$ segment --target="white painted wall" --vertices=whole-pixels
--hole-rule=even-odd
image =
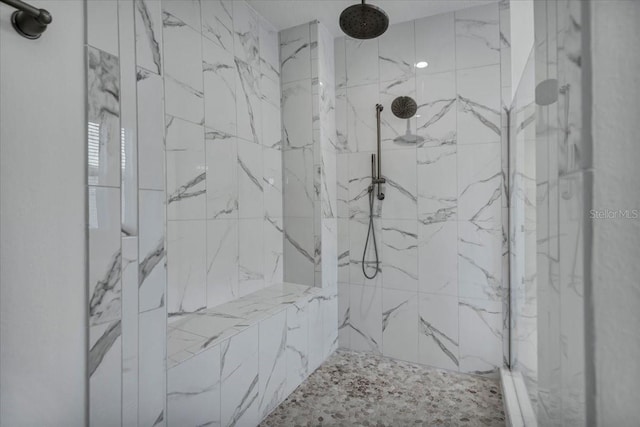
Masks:
[[[594,186],[593,209],[640,209],[640,167],[640,145],[637,140],[640,133],[640,76],[637,72],[640,68],[640,33],[637,26],[640,21],[640,2],[634,1],[591,2],[593,94]],[[607,219],[593,220],[593,246],[592,261],[595,338],[596,402],[598,425],[627,426],[637,425],[640,414],[638,402],[638,384],[640,380],[640,285],[640,219]]]
[[[511,77],[512,97],[514,96],[528,59],[530,53],[534,43],[534,13],[533,0],[510,0],[510,15],[511,21],[510,25],[511,37]]]
[[[51,0],[39,3],[53,14],[53,23],[39,41],[31,41],[17,35],[10,23],[11,8],[0,4],[0,347],[0,426],[85,426],[86,387],[85,242],[85,138],[84,1]]]

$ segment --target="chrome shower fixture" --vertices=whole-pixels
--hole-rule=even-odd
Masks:
[[[339,21],[340,27],[344,33],[350,37],[357,39],[372,39],[380,36],[386,31],[389,25],[389,17],[383,10],[373,5],[365,4],[365,0],[362,0],[361,4],[353,5],[347,8],[341,13]]]
[[[371,279],[375,278],[379,270],[380,261],[375,234],[374,222],[374,204],[375,196],[374,192],[377,185],[377,198],[381,201],[386,197],[381,190],[381,184],[385,184],[386,180],[381,174],[381,135],[380,131],[381,113],[384,107],[380,104],[376,104],[377,134],[377,163],[376,160],[376,154],[371,154],[371,183],[368,187],[369,217],[369,222],[367,234],[362,257],[362,270],[364,275],[367,279]],[[370,239],[372,240],[374,249],[375,259],[375,270],[371,276],[366,272],[366,254]]]

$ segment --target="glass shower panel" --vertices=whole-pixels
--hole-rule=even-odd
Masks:
[[[512,370],[522,374],[532,406],[536,409],[537,393],[537,369],[538,365],[537,342],[537,307],[536,262],[537,243],[536,230],[536,133],[535,66],[532,52],[529,57],[519,84],[510,111],[509,132],[509,208],[510,268],[510,299],[511,321],[510,344],[510,365]]]

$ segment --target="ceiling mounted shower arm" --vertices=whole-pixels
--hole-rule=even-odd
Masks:
[[[0,0],[1,2],[17,9],[11,16],[11,21],[14,28],[19,34],[28,39],[38,39],[52,21],[52,16],[46,9],[40,9],[19,0]]]

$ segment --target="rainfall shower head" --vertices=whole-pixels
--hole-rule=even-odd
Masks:
[[[381,9],[373,5],[365,4],[365,0],[362,0],[362,4],[353,5],[347,8],[341,13],[339,21],[340,26],[343,32],[350,37],[357,39],[372,39],[380,36],[387,30],[389,23],[389,19],[386,13]]]
[[[407,119],[412,117],[416,114],[417,110],[417,104],[411,97],[403,96],[398,97],[392,102],[391,109],[394,115],[399,118],[403,119]]]

